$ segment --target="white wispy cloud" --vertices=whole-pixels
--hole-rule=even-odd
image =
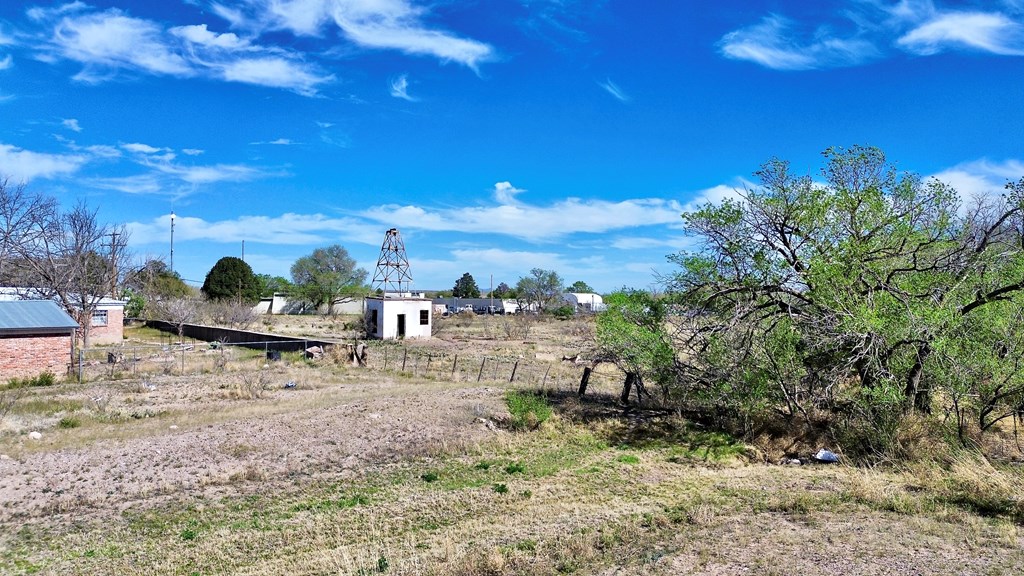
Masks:
[[[0,176],[7,177],[17,182],[27,182],[37,178],[53,178],[76,173],[88,160],[86,156],[75,154],[55,154],[31,151],[7,144],[0,143]]]
[[[1000,13],[963,12],[951,12],[938,15],[921,24],[898,39],[896,44],[905,50],[921,55],[932,55],[950,49],[963,48],[1000,55],[1015,56],[1024,55],[1024,25]]]
[[[432,56],[445,61],[454,61],[475,70],[480,63],[494,58],[494,50],[488,44],[465,38],[443,31],[426,27],[420,19],[426,13],[426,9],[404,0],[336,0],[332,4],[330,13],[334,21],[349,40],[367,48],[392,49],[410,54]]]
[[[191,156],[197,156],[203,154],[204,150],[200,149],[190,148],[184,148],[180,151],[184,154]]]
[[[380,243],[381,230],[379,225],[370,225],[358,219],[330,217],[320,214],[302,214],[288,213],[277,216],[244,215],[237,218],[212,221],[188,215],[186,210],[179,210],[176,215],[175,226],[176,241],[208,241],[220,243],[236,243],[244,240],[248,242],[285,245],[310,245],[341,240]],[[161,215],[147,222],[132,222],[127,225],[134,243],[143,244],[163,241],[166,235],[169,215]],[[339,231],[344,231],[344,236],[339,237]]]
[[[182,78],[201,77],[285,89],[309,96],[317,95],[318,87],[333,80],[334,76],[322,72],[316,65],[306,62],[302,56],[279,46],[258,46],[232,32],[220,33],[210,30],[206,24],[179,26],[167,28],[161,23],[131,16],[116,8],[98,12],[82,3],[71,9],[30,11],[30,16],[49,29],[38,41],[38,59],[52,63],[62,59],[79,62],[83,68],[73,77],[77,80],[92,83],[105,82],[125,72]]]
[[[406,74],[402,74],[402,75],[389,81],[391,96],[412,102],[416,102],[417,99],[408,94],[408,79]]]
[[[257,58],[247,58],[224,62],[219,65],[222,77],[226,80],[292,90],[303,95],[311,96],[316,95],[318,85],[334,80],[333,75],[320,75],[310,66],[301,62],[275,56]]]
[[[972,198],[989,197],[997,197],[1005,192],[1005,185],[1011,181],[1017,181],[1024,176],[1024,161],[1013,159],[997,162],[986,159],[981,159],[961,163],[933,174],[932,177],[953,187],[960,195],[966,205]]]
[[[602,82],[598,82],[598,85],[615,98],[622,102],[629,102],[631,98],[617,85],[609,79]]]
[[[81,132],[82,130],[77,119],[62,119],[62,125],[66,128],[75,132]]]
[[[411,0],[245,0],[236,4],[217,2],[211,4],[212,11],[225,20],[234,28],[248,31],[257,36],[269,31],[285,30],[299,36],[321,36],[328,23],[334,23],[347,40],[363,48],[395,50],[409,54],[435,57],[443,61],[454,61],[475,70],[480,63],[494,58],[494,50],[490,45],[427,25],[424,21],[430,12],[427,7]]]
[[[728,33],[717,43],[721,52],[726,58],[750,61],[775,70],[803,70],[856,65],[877,57],[880,53],[872,43],[856,37],[846,38],[837,37],[828,27],[817,28],[808,38],[801,38],[792,20],[776,15],[771,15],[762,19],[760,23]]]
[[[515,204],[517,201],[515,196],[527,190],[517,188],[507,181],[495,183],[493,190],[493,198],[500,204]]]
[[[53,30],[48,46],[52,52],[64,58],[82,63],[86,67],[74,77],[82,81],[95,82],[105,79],[111,69],[126,69],[164,75],[181,76],[190,76],[194,74],[193,68],[184,57],[176,53],[166,44],[162,28],[154,22],[127,16],[118,9],[111,9],[105,12],[62,17]]]
[[[2,71],[13,67],[13,63],[14,61],[12,55],[7,55],[7,56],[0,58],[0,71]]]
[[[570,198],[545,206],[528,205],[520,203],[483,207],[440,209],[411,206],[387,205],[369,208],[360,214],[366,218],[404,228],[434,231],[455,231],[477,234],[500,234],[537,242],[552,241],[577,233],[603,233],[614,230],[676,222],[683,207],[676,202],[659,199],[638,199],[615,202]]]
[[[166,148],[158,148],[142,143],[124,143],[119,146],[125,150],[133,153],[142,154],[153,154],[170,151]]]
[[[1000,2],[986,11],[951,10],[931,0],[903,0],[893,3],[870,0],[845,3],[825,22],[797,22],[777,14],[766,15],[759,23],[724,34],[718,45],[721,54],[727,58],[750,61],[765,67],[780,70],[804,70],[858,65],[886,56],[895,48],[917,55],[926,56],[948,51],[966,50],[1006,56],[1024,56],[1024,13],[1018,0]]]

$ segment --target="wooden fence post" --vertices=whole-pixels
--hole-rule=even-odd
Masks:
[[[578,396],[583,397],[586,391],[592,371],[592,367],[585,367],[582,375],[580,384],[578,390]]]
[[[402,363],[401,372],[404,372],[406,368],[406,364],[408,352],[408,348],[405,348],[404,351]]]
[[[483,373],[486,361],[486,357],[485,356],[482,360],[480,369],[478,375],[477,382],[480,382],[482,377],[482,373]]]
[[[542,383],[542,389],[546,390],[546,382],[551,368],[551,364],[549,363],[546,370]]]
[[[518,366],[519,362],[517,359],[513,367],[509,381],[511,384],[514,380]]]
[[[457,367],[458,355],[456,354],[454,356],[452,371],[450,376],[454,382],[456,373]]]

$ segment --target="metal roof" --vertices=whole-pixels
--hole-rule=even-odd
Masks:
[[[69,332],[80,327],[73,319],[54,302],[47,300],[27,300],[23,301],[0,301],[0,333]]]

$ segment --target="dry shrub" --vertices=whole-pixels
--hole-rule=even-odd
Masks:
[[[525,314],[520,315],[506,316],[502,318],[501,326],[506,338],[510,340],[521,340],[528,337],[535,321],[535,317]]]
[[[272,376],[268,370],[257,370],[236,373],[232,383],[227,387],[225,395],[230,399],[256,399],[261,398],[264,392],[271,389],[270,381]]]

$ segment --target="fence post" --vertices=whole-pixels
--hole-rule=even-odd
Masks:
[[[542,389],[546,391],[546,382],[551,368],[551,364],[549,363],[546,370],[542,383]]]
[[[583,397],[586,391],[592,371],[592,367],[585,367],[582,375],[580,384],[578,390],[578,396]]]
[[[480,382],[482,377],[482,373],[483,373],[486,361],[486,357],[484,357],[481,363],[481,366],[478,375],[477,382]]]
[[[406,348],[405,347],[404,351],[402,363],[401,372],[404,372],[406,368],[407,357],[408,353],[408,349]]]
[[[457,353],[454,355],[454,359],[453,364],[451,375],[452,380],[454,381],[457,367],[458,356]]]
[[[428,353],[424,376],[429,378],[429,372],[430,364],[432,359],[432,355]]]
[[[514,380],[518,366],[519,362],[517,359],[513,367],[509,381],[511,384]]]
[[[83,374],[83,350],[79,347],[78,354],[78,382],[82,384]]]
[[[382,371],[386,372],[387,368],[388,358],[388,348],[384,346],[384,364],[383,369]]]

